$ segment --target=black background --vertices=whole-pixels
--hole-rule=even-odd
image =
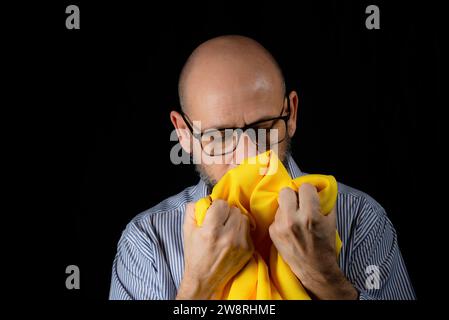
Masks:
[[[299,124],[293,143],[293,155],[304,172],[333,174],[339,181],[368,193],[383,205],[398,232],[399,244],[419,299],[432,298],[428,287],[438,281],[429,279],[441,270],[432,241],[436,242],[433,225],[440,212],[438,189],[433,179],[443,171],[439,152],[442,148],[441,51],[442,27],[441,9],[431,4],[415,5],[409,2],[331,1],[287,2],[272,1],[244,2],[212,1],[207,4],[154,2],[64,2],[45,6],[45,17],[34,30],[29,53],[36,57],[37,72],[26,79],[29,83],[43,86],[38,92],[44,103],[30,113],[38,122],[38,130],[29,138],[39,160],[39,183],[50,186],[42,202],[51,227],[43,249],[52,259],[44,262],[56,279],[55,291],[59,298],[105,300],[108,296],[112,263],[118,239],[126,225],[135,215],[196,182],[198,178],[191,166],[170,164],[169,152],[175,143],[169,140],[172,128],[168,111],[177,108],[177,83],[179,71],[191,51],[203,41],[221,34],[239,34],[252,37],[262,43],[275,57],[283,69],[289,87],[299,93]],[[81,268],[81,289],[73,292],[65,289],[65,265],[76,264]],[[78,4],[81,12],[81,30],[65,29],[65,7],[69,4]],[[371,3],[380,7],[380,30],[367,30],[365,9]]]

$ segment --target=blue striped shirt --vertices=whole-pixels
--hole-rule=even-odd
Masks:
[[[184,266],[183,237],[183,225],[185,206],[187,202],[197,201],[211,192],[201,179],[198,184],[187,188],[178,194],[167,199],[138,215],[128,224],[119,241],[116,256],[113,263],[111,285],[109,298],[113,300],[132,299],[146,300],[151,299],[167,300],[175,298],[183,276]],[[359,292],[359,298],[364,300],[393,299],[416,299],[399,247],[396,232],[381,205],[367,194],[338,182],[337,213],[337,228],[343,244],[338,261],[340,267],[347,278]],[[306,173],[302,173],[290,155],[286,167],[291,177],[295,178]]]

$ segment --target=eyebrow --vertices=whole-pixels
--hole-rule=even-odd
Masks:
[[[230,129],[234,130],[237,129],[241,129],[245,128],[250,127],[261,122],[275,119],[279,117],[281,117],[284,112],[285,107],[283,104],[281,112],[279,115],[275,116],[265,116],[256,121],[246,124],[242,127],[222,126],[212,126],[203,130],[202,133],[205,133],[209,131],[218,130],[223,130]],[[285,101],[285,96],[284,99]]]
[[[248,124],[245,124],[245,125],[241,127],[233,126],[212,126],[203,130],[203,133],[214,130],[219,130],[234,129],[239,129],[251,126],[255,124],[257,124],[266,120],[270,120],[277,117],[278,116],[267,116]]]

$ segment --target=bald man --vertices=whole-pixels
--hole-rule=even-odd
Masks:
[[[214,186],[227,171],[238,165],[246,158],[269,149],[275,150],[292,178],[303,175],[290,154],[290,140],[295,135],[299,97],[295,91],[287,92],[282,72],[271,54],[256,41],[242,36],[222,36],[207,41],[194,50],[181,72],[178,89],[182,112],[172,111],[170,117],[182,147],[195,161],[200,180],[198,184],[187,188],[135,217],[128,225],[119,241],[117,254],[113,264],[110,299],[214,299],[214,293],[246,264],[255,250],[249,235],[249,220],[237,208],[231,207],[223,200],[214,200],[207,213],[208,220],[200,227],[196,226],[193,208],[195,202],[209,194]],[[279,193],[279,207],[274,221],[269,229],[269,234],[279,253],[314,299],[416,299],[399,249],[395,230],[381,205],[367,194],[339,183],[336,206],[328,216],[320,215],[317,191],[312,185],[304,184],[297,193],[287,187]],[[344,244],[337,260],[335,253],[335,231],[336,227]],[[253,132],[265,132],[265,136],[257,136]]]

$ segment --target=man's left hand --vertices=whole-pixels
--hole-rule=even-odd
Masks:
[[[275,246],[282,257],[307,290],[317,299],[357,299],[359,293],[345,277],[338,265],[335,245],[336,239],[336,207],[326,216],[321,213],[319,198],[316,188],[312,185],[307,183],[300,186],[298,193],[289,188],[282,189],[278,197],[279,207],[274,220],[269,229],[270,236]]]

